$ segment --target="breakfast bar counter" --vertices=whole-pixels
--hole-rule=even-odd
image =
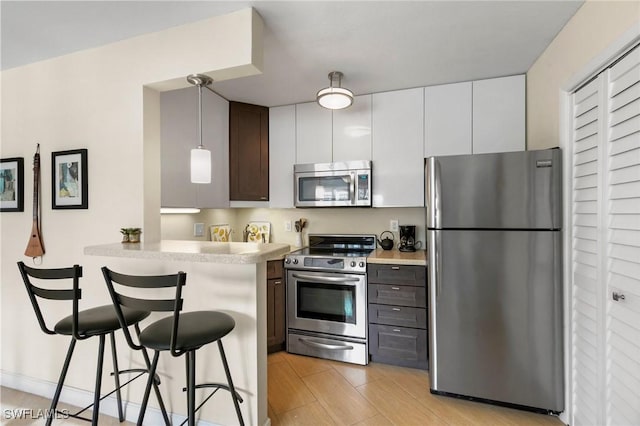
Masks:
[[[221,242],[174,240],[165,240],[157,242],[145,243],[117,243],[84,247],[84,254],[91,255],[170,261],[181,261],[229,264],[254,264],[280,257],[290,251],[290,246],[286,244],[272,244],[233,242]]]
[[[289,244],[224,243],[205,241],[183,241],[165,240],[160,242],[120,243],[84,247],[84,255],[105,257],[100,262],[114,271],[127,274],[160,275],[184,271],[187,275],[186,285],[183,290],[184,311],[211,310],[225,312],[234,318],[236,325],[233,331],[223,339],[234,383],[244,402],[240,405],[246,424],[267,425],[267,393],[266,262],[290,252]],[[172,357],[168,352],[161,355],[158,371],[162,380],[160,387],[167,409],[173,415],[173,424],[180,424],[187,411],[184,388],[184,359]],[[226,392],[219,392],[196,413],[200,424],[238,424],[230,394]],[[225,383],[226,379],[216,345],[207,345],[198,351],[198,363],[196,369],[196,382]],[[144,424],[162,424],[156,400],[151,396]],[[143,393],[141,389],[129,393],[127,398],[133,407],[139,406]],[[140,364],[140,352],[130,351],[130,364]],[[196,400],[201,401],[209,394],[205,389],[196,392]]]

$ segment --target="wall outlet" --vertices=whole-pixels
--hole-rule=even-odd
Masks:
[[[399,221],[397,220],[390,220],[390,231],[394,232],[398,232],[399,228]]]
[[[194,226],[194,237],[203,237],[204,235],[204,223],[195,223]]]
[[[284,224],[285,231],[290,232],[292,231],[292,222],[290,221],[285,221]]]

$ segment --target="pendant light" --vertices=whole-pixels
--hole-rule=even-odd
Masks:
[[[192,183],[206,184],[211,183],[211,152],[204,148],[202,141],[202,88],[209,85],[214,81],[209,77],[202,74],[192,74],[187,77],[187,81],[191,84],[198,86],[198,103],[199,107],[198,120],[199,145],[195,148],[191,150],[190,164],[191,178]]]
[[[330,86],[317,92],[317,100],[318,104],[325,108],[333,110],[348,108],[353,102],[353,94],[350,90],[341,87],[341,80],[343,76],[343,73],[338,71],[331,71],[328,75],[330,82]],[[336,86],[333,82],[337,82]]]

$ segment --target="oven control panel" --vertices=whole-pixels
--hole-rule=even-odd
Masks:
[[[285,257],[285,268],[293,269],[314,270],[327,270],[339,272],[347,272],[366,273],[366,257],[330,257],[295,255],[289,255]]]

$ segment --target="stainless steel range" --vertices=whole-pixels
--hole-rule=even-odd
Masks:
[[[309,246],[285,256],[287,287],[287,352],[365,365],[368,363],[367,320],[367,293],[366,258],[375,248],[376,242],[375,235],[309,235]]]

